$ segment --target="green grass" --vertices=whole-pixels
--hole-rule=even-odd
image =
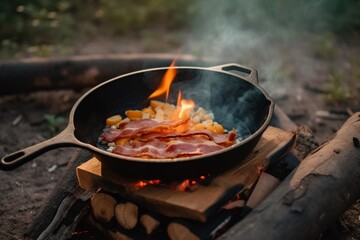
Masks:
[[[327,102],[333,105],[345,105],[360,106],[360,60],[357,52],[352,52],[347,55],[348,60],[347,67],[343,68],[336,68],[329,69],[330,77],[329,81],[324,86],[326,91],[325,98]]]
[[[61,116],[57,116],[53,114],[45,114],[44,116],[45,122],[46,120],[48,131],[49,129],[50,134],[54,135],[55,134],[59,131],[61,126],[65,123],[65,118]]]

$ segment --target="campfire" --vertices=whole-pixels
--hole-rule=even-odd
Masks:
[[[90,202],[90,212],[88,216],[88,222],[108,237],[112,239],[122,238],[137,239],[213,239],[219,236],[233,225],[239,221],[264,197],[264,193],[271,191],[273,187],[279,183],[278,179],[265,172],[267,157],[277,152],[288,152],[293,141],[293,134],[274,128],[270,128],[264,133],[264,137],[259,143],[253,153],[249,155],[247,159],[224,172],[219,174],[207,174],[189,178],[185,177],[181,179],[170,180],[166,179],[139,179],[125,178],[113,170],[111,166],[104,165],[95,158],[91,159],[77,168],[77,174],[80,187],[89,191],[96,191]],[[136,124],[150,117],[148,113],[153,112],[153,119],[160,122],[169,121],[188,120],[183,124],[175,126],[170,138],[176,141],[185,133],[186,137],[207,142],[207,138],[200,135],[200,137],[191,132],[194,127],[202,124],[191,119],[194,114],[193,110],[196,103],[192,100],[182,99],[182,93],[179,89],[176,107],[167,103],[171,86],[176,74],[176,68],[169,68],[165,73],[160,85],[149,97],[150,99],[161,96],[166,94],[166,103],[152,101],[150,110],[130,110],[126,112],[127,119],[118,118],[118,122],[113,121],[114,115],[105,122],[112,122],[109,130],[105,130],[103,139],[109,140],[104,143],[111,146],[109,151],[115,151],[113,145],[114,130],[121,132],[127,131],[126,127],[123,131],[121,127],[129,122]],[[168,135],[168,130],[155,133],[161,138]],[[276,141],[272,148],[264,147],[272,141]],[[215,125],[207,127],[216,133]],[[137,141],[138,135],[135,140],[128,137],[124,141]],[[203,119],[203,122],[210,121],[214,123],[215,119]],[[161,110],[161,117],[156,113],[157,108]],[[120,147],[125,143],[120,137]],[[222,131],[218,134],[223,134],[223,128],[220,124]],[[257,190],[265,186],[265,190]],[[203,110],[208,115],[214,115]],[[275,139],[274,135],[281,136]],[[131,130],[135,129],[132,124]],[[149,130],[145,129],[147,135]],[[200,130],[195,129],[196,133]]]
[[[199,239],[211,239],[217,237],[243,218],[250,209],[254,208],[261,199],[279,183],[278,179],[266,172],[265,167],[272,155],[289,151],[294,139],[293,134],[270,126],[257,146],[244,162],[218,175],[200,176],[196,178],[176,180],[140,180],[127,178],[118,174],[112,169],[102,165],[95,157],[91,159],[77,168],[77,174],[80,187],[89,191],[97,191],[91,199],[91,209],[87,219],[90,223],[111,239],[116,239],[118,235],[136,239],[162,239],[167,237],[174,239]]]

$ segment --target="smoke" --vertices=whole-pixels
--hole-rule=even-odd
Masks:
[[[238,63],[258,70],[260,78],[260,84],[271,96],[275,95],[280,91],[294,94],[298,85],[295,81],[299,76],[311,78],[316,74],[310,51],[307,50],[312,41],[312,33],[324,33],[332,27],[330,8],[334,5],[325,0],[312,1],[308,0],[303,1],[263,0],[230,0],[226,1],[202,0],[196,1],[197,5],[193,21],[193,27],[184,46],[183,51],[202,57],[210,57],[222,63]],[[260,118],[259,114],[261,107],[265,108],[264,99],[257,99],[261,94],[253,89],[250,91],[236,92],[236,88],[229,86],[229,82],[204,78],[192,91],[184,91],[201,106],[212,110],[215,114],[215,119],[227,126],[236,126],[240,135],[248,136],[249,132],[253,132],[252,126],[258,127],[260,123],[253,124]],[[213,99],[217,99],[217,103],[209,104]],[[235,100],[232,96],[238,96]]]
[[[270,94],[280,89],[290,89],[294,84],[294,76],[298,72],[302,75],[309,78],[315,75],[313,60],[309,59],[312,53],[309,47],[313,42],[313,34],[324,33],[331,30],[335,22],[333,18],[336,7],[340,4],[338,0],[333,1],[319,0],[291,1],[275,0],[271,1],[263,0],[237,0],[219,1],[211,0],[203,1],[195,1],[196,5],[194,9],[194,17],[191,31],[183,48],[186,53],[190,53],[200,57],[211,57],[225,63],[234,62],[258,69],[261,82],[267,81],[264,86]]]

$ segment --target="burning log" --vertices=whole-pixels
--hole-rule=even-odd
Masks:
[[[360,112],[357,112],[348,119],[332,138],[331,138],[302,161],[298,168],[293,171],[273,193],[256,208],[244,219],[219,238],[221,239],[294,239],[315,239],[319,237],[324,230],[338,218],[350,206],[360,197],[359,187],[360,181]],[[259,229],[266,229],[266,231],[259,231]]]
[[[254,208],[266,198],[279,184],[280,180],[273,176],[265,172],[262,172],[249,198],[246,203],[242,200],[237,200],[230,203],[223,207],[223,210],[206,223],[202,223],[181,219],[176,219],[168,225],[168,234],[171,240],[190,239],[212,239],[218,236],[242,219]]]

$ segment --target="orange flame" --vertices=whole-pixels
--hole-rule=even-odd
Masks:
[[[175,65],[175,59],[171,64],[169,69],[166,72],[160,84],[159,88],[158,88],[148,97],[149,99],[154,98],[160,96],[165,93],[166,93],[166,101],[168,98],[169,92],[171,84],[173,81],[176,75],[176,69],[170,67],[174,67]]]
[[[181,105],[179,116],[179,118],[187,118],[191,116],[189,116],[190,111],[194,108],[195,104],[194,101],[190,100],[183,99],[182,98],[180,106]]]
[[[173,113],[172,117],[171,118],[172,120],[181,119],[181,118],[185,119],[190,117],[190,113],[193,108],[194,110],[195,104],[196,103],[192,100],[190,100],[182,99],[182,95],[181,91],[179,91],[177,101],[177,108]]]
[[[169,69],[166,72],[164,76],[161,81],[160,86],[148,97],[149,99],[157,97],[163,95],[165,92],[166,96],[166,100],[168,100],[169,93],[171,85],[176,75],[176,70],[177,69],[171,68],[175,66],[175,59],[171,64]],[[182,99],[181,92],[179,90],[177,102],[177,108],[179,109],[176,109],[171,117],[171,120],[175,120],[181,118],[189,118],[190,112],[195,106],[194,102],[195,101]]]

